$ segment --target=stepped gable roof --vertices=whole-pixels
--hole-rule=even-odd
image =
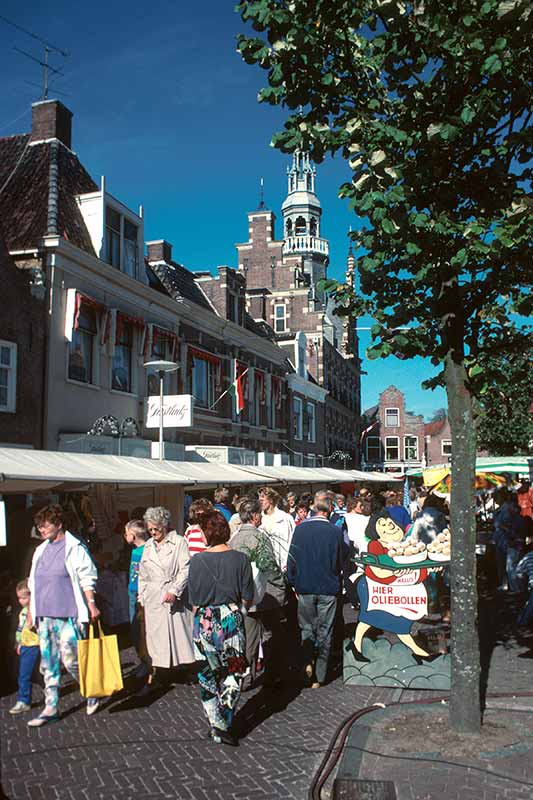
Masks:
[[[424,424],[424,436],[435,436],[439,434],[444,428],[447,421],[447,417],[443,417],[445,418],[438,419],[432,422]]]
[[[160,262],[149,262],[149,270],[154,274],[166,293],[177,301],[186,299],[211,311],[213,311],[212,307],[204,294],[195,281],[193,275],[184,267],[174,262],[158,261]]]
[[[99,190],[97,186],[74,153],[58,140],[30,144],[30,134],[23,134],[0,138],[0,188],[11,177],[0,196],[0,218],[3,222],[4,237],[9,250],[19,250],[37,247],[41,238],[48,233],[49,178],[52,144],[57,144],[57,234],[91,255],[96,255],[87,229],[76,200],[76,195]]]

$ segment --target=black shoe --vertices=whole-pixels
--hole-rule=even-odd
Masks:
[[[223,744],[235,747],[239,746],[239,743],[236,737],[232,736],[229,731],[224,730],[212,727],[210,731],[210,736],[215,742],[219,744]]]
[[[362,663],[370,663],[370,659],[366,658],[360,651],[358,651],[353,640],[351,640],[345,647],[346,653],[351,651],[356,661]]]

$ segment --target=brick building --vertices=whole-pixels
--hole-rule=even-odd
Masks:
[[[299,333],[306,334],[306,370],[311,381],[326,392],[324,414],[324,446],[321,454],[327,463],[334,464],[332,454],[341,451],[349,453],[352,466],[358,464],[358,433],[360,425],[360,361],[358,355],[358,341],[354,321],[336,317],[333,299],[325,295],[319,282],[326,277],[329,260],[329,242],[322,235],[322,209],[315,190],[316,170],[305,152],[295,152],[288,174],[288,194],[282,206],[283,237],[277,240],[275,229],[275,214],[261,203],[257,210],[248,214],[248,240],[237,245],[239,274],[243,279],[240,290],[245,292],[247,309],[253,319],[268,324],[273,330],[277,343],[286,351],[288,360],[295,366],[299,358],[298,351]],[[300,406],[298,400],[292,410],[293,434],[298,433]],[[353,282],[353,257],[348,257],[347,280]],[[294,441],[297,456],[303,452],[299,446],[303,438]],[[305,430],[305,410],[303,410],[303,426]]]
[[[41,298],[43,287],[36,281],[32,270],[19,270],[8,252],[0,230],[0,276],[2,288],[2,312],[0,316],[0,446],[19,446],[37,448],[42,445],[43,429],[43,406],[41,400],[45,390],[44,354],[45,350],[45,320]]]
[[[447,415],[440,418],[429,423],[426,423],[424,427],[426,464],[429,466],[446,463],[451,460],[451,433],[449,421]]]
[[[365,469],[404,474],[407,469],[425,466],[425,427],[423,416],[414,414],[405,409],[405,395],[396,386],[390,386],[380,394],[378,404],[365,412],[365,426],[367,430],[362,439],[362,459]]]
[[[171,245],[163,240],[148,243],[145,259],[143,210],[134,211],[109,192],[105,177],[97,184],[71,149],[71,112],[54,99],[32,105],[32,132],[0,139],[0,186],[7,182],[0,198],[1,232],[6,250],[1,256],[0,269],[10,277],[4,282],[5,304],[0,331],[0,402],[0,441],[50,449],[148,456],[157,431],[145,427],[146,398],[158,390],[157,376],[143,365],[147,361],[165,359],[175,360],[181,369],[165,379],[166,394],[193,394],[195,403],[193,427],[166,430],[167,457],[184,457],[187,448],[232,447],[234,457],[286,461],[290,415],[287,373],[293,371],[268,325],[255,321],[246,311],[241,275],[230,269],[219,273],[219,296],[213,279],[212,300],[204,284],[173,259]],[[239,416],[229,395],[216,402],[233,381],[236,371],[247,369],[248,398],[245,410]],[[86,436],[96,420],[104,416],[114,417],[120,429],[107,422],[103,436]]]

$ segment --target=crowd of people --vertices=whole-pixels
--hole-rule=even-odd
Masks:
[[[180,668],[197,681],[210,735],[216,743],[237,745],[232,725],[240,694],[260,682],[267,690],[297,676],[315,690],[327,683],[335,624],[345,601],[362,608],[363,570],[354,557],[368,551],[369,543],[383,536],[375,518],[388,520],[396,538],[409,537],[429,543],[448,526],[447,507],[439,497],[412,489],[407,503],[401,492],[373,493],[363,487],[350,497],[326,490],[282,497],[272,487],[267,488],[231,499],[228,489],[218,489],[213,499],[195,498],[187,507],[188,524],[182,536],[173,528],[170,510],[160,507],[137,509],[124,528],[124,541],[131,549],[128,589],[131,640],[139,657],[134,676],[144,681],[140,693],[150,693],[170,668]],[[29,576],[16,587],[21,608],[16,646],[19,657],[19,690],[11,714],[31,711],[31,675],[38,661],[44,681],[45,706],[27,725],[38,728],[59,719],[61,665],[78,681],[77,641],[87,635],[88,624],[98,621],[97,569],[84,543],[66,529],[63,508],[51,504],[35,515],[35,526],[42,539],[34,554]],[[496,497],[495,538],[502,580],[511,592],[522,574],[533,584],[533,553],[526,553],[532,505],[517,504],[516,495],[502,494]],[[428,581],[430,599],[449,620],[446,573],[441,571]],[[359,619],[355,645],[370,625],[363,612]],[[97,712],[102,698],[87,698],[87,715]],[[532,599],[524,610],[526,623],[533,614]],[[411,649],[415,646],[406,632],[397,631]],[[299,640],[299,656],[293,659],[294,641]]]

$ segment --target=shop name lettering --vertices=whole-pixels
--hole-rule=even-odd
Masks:
[[[163,410],[164,414],[164,418],[174,418],[178,420],[182,420],[185,419],[189,412],[189,408],[188,403],[165,404]],[[160,414],[160,404],[158,401],[150,403],[148,409],[148,419],[153,418],[159,418]]]
[[[403,594],[399,595],[394,592],[394,588],[388,586],[386,587],[372,587],[372,594],[370,601],[372,605],[423,605],[426,603],[426,599],[421,596],[414,596],[410,597]]]

